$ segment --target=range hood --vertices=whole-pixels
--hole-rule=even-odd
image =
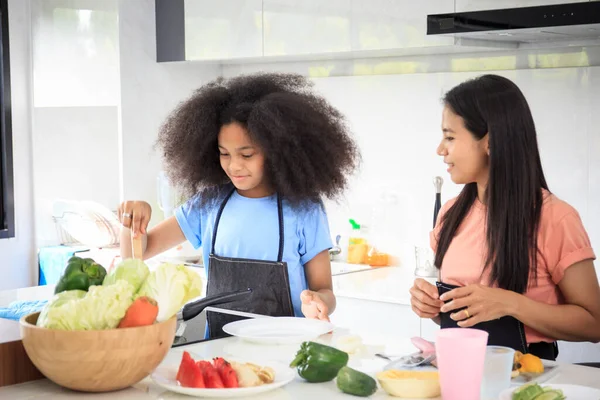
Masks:
[[[518,47],[575,46],[600,45],[600,1],[590,1],[586,2],[517,8],[512,8],[427,15],[427,35],[441,35],[452,36],[460,40],[480,40],[494,42],[503,42],[507,44],[518,44]]]

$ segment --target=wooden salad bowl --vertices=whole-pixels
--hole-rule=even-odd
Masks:
[[[86,392],[105,392],[119,390],[135,384],[150,374],[165,357],[173,344],[176,328],[176,318],[174,317],[166,321],[147,326],[104,330],[72,331],[49,329],[36,326],[39,311],[20,318],[20,329],[23,345],[27,354],[33,363],[45,377],[59,385],[74,390]]]

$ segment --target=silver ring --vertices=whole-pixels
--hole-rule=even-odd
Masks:
[[[131,214],[129,213],[122,213],[123,218],[131,218]]]

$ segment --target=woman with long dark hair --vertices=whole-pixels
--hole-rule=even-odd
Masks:
[[[485,75],[456,86],[445,95],[442,122],[443,137],[437,151],[447,165],[453,182],[465,185],[458,197],[447,202],[441,209],[431,240],[440,277],[437,288],[424,280],[417,279],[411,291],[412,308],[421,317],[434,319],[442,327],[474,327],[490,332],[489,344],[509,346],[524,353],[530,352],[546,359],[555,359],[558,353],[556,340],[600,342],[600,290],[593,262],[595,256],[579,215],[575,209],[551,193],[546,182],[540,160],[534,121],[524,95],[512,81],[497,75]]]

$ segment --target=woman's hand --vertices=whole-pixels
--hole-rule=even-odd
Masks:
[[[305,290],[301,292],[300,298],[302,303],[301,308],[302,312],[306,318],[324,320],[329,322],[329,307],[318,292],[313,291],[309,290]]]
[[[131,230],[133,237],[137,237],[140,234],[147,234],[147,229],[152,213],[151,207],[147,202],[141,201],[124,201],[119,207],[118,212],[118,216],[122,226],[132,229]]]
[[[438,316],[440,312],[440,308],[443,306],[443,302],[439,299],[437,287],[423,279],[419,278],[414,281],[414,286],[410,289],[412,310],[421,318],[434,318]]]
[[[512,315],[513,311],[517,309],[518,297],[520,295],[514,292],[497,288],[493,288],[478,284],[474,284],[455,289],[443,294],[441,297],[442,301],[453,300],[442,306],[441,312],[449,312],[467,307],[463,310],[452,313],[451,318],[458,322],[459,327],[471,327],[479,323],[501,318],[507,315]]]

